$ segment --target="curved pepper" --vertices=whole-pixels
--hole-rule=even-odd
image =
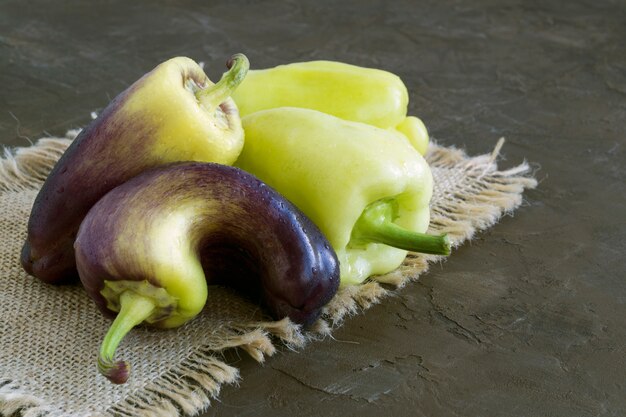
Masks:
[[[407,250],[437,254],[450,254],[450,244],[446,236],[425,235],[430,220],[429,205],[433,187],[433,180],[428,164],[404,139],[393,133],[367,124],[347,121],[315,110],[297,108],[277,108],[254,113],[242,119],[247,142],[235,165],[250,172],[279,191],[303,211],[324,233],[335,250],[340,262],[342,285],[360,283],[371,275],[388,273],[398,267],[406,257]]]
[[[211,284],[217,282],[237,288],[244,286],[263,302],[275,319],[289,318],[298,324],[309,325],[320,315],[322,306],[332,298],[339,286],[339,270],[336,257],[328,242],[316,226],[281,195],[251,175],[233,167],[210,163],[183,162],[146,171],[112,190],[94,205],[81,224],[75,244],[77,267],[85,290],[104,314],[116,317],[102,343],[98,363],[99,371],[114,383],[124,383],[128,377],[130,367],[125,361],[114,361],[115,350],[125,335],[135,326],[143,322],[162,328],[178,327],[192,319],[202,310],[207,298],[207,281]],[[246,267],[252,268],[249,274],[237,274]],[[238,268],[222,268],[234,265]]]
[[[289,64],[261,70],[251,70],[232,97],[236,102],[242,117],[261,110],[280,107],[301,107],[320,111],[347,120],[366,123],[385,129],[396,129],[406,136],[412,144],[421,154],[425,153],[429,138],[423,123],[415,116],[406,117],[409,98],[407,88],[399,77],[387,71],[362,67],[334,61],[310,61]]]

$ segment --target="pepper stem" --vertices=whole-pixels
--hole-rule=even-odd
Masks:
[[[123,338],[131,329],[145,320],[152,314],[156,307],[155,303],[151,298],[144,296],[132,291],[127,290],[122,293],[119,298],[120,306],[120,310],[113,323],[109,329],[102,343],[98,360],[98,370],[113,383],[120,384],[125,383],[129,376],[130,366],[127,361],[114,361],[113,359],[116,349]]]
[[[227,63],[228,71],[224,73],[219,81],[215,84],[199,91],[195,94],[200,103],[207,111],[211,112],[229,97],[244,79],[249,69],[249,62],[247,58],[244,54],[239,53],[230,57]]]
[[[364,211],[356,223],[352,233],[352,241],[357,242],[373,242],[385,244],[397,248],[426,254],[447,255],[451,254],[451,244],[447,235],[434,235],[416,232],[405,229],[392,221],[393,208],[389,202],[381,201],[370,205]]]

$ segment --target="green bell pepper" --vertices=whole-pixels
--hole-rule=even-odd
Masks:
[[[397,268],[404,260],[408,251],[447,255],[450,251],[450,243],[446,236],[425,235],[430,219],[429,204],[433,189],[433,180],[429,166],[422,156],[397,132],[362,123],[347,121],[315,110],[285,107],[255,112],[242,119],[246,138],[243,150],[235,164],[273,187],[303,211],[323,232],[336,252],[340,263],[341,285],[358,284],[370,276],[389,272]]]
[[[426,151],[429,139],[427,131],[421,120],[414,116],[407,117],[407,109],[409,98],[407,88],[399,77],[387,71],[362,67],[334,61],[310,61],[277,66],[272,68],[259,70],[250,70],[242,83],[232,95],[242,117],[261,110],[280,107],[300,107],[321,111],[346,120],[366,123],[385,129],[396,129],[406,136],[414,147],[423,155]]]

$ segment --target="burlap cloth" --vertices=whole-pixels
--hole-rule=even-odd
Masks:
[[[277,344],[286,344],[297,349],[313,337],[323,337],[350,315],[363,311],[390,292],[419,277],[437,257],[411,254],[402,267],[390,274],[376,278],[360,286],[340,290],[325,310],[324,316],[311,331],[304,332],[286,320],[275,322],[267,319],[259,308],[224,288],[211,288],[205,310],[201,315],[180,329],[163,331],[137,327],[126,337],[118,350],[118,357],[128,359],[132,365],[131,377],[126,385],[113,385],[98,373],[95,365],[100,343],[110,324],[99,312],[80,286],[57,287],[43,284],[26,274],[20,267],[19,257],[30,209],[38,189],[48,172],[77,133],[73,130],[64,138],[43,138],[33,146],[6,152],[0,163],[0,412],[8,416],[20,412],[26,416],[161,416],[192,415],[206,409],[218,394],[222,384],[236,382],[239,377],[237,369],[225,363],[221,353],[230,348],[242,349],[259,361],[273,354]],[[493,153],[469,158],[463,151],[431,144],[427,156],[435,179],[431,227],[432,232],[447,232],[456,246],[471,238],[475,232],[489,227],[521,204],[523,189],[537,186],[526,163],[505,171],[499,171],[495,162],[499,145]]]

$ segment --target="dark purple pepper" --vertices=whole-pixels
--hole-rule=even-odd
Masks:
[[[123,382],[122,370],[126,369],[113,361],[113,354],[120,339],[119,334],[144,321],[160,327],[176,327],[191,319],[201,311],[206,300],[207,284],[224,284],[258,297],[275,320],[288,317],[297,324],[309,325],[319,317],[322,308],[336,293],[339,283],[339,264],[335,253],[319,229],[298,209],[274,190],[253,176],[237,168],[217,164],[188,162],[170,165],[145,172],[109,192],[89,211],[79,230],[75,246],[77,266],[83,286],[105,314],[114,315],[119,311],[111,329],[103,344],[99,365],[102,372],[116,382]]]

